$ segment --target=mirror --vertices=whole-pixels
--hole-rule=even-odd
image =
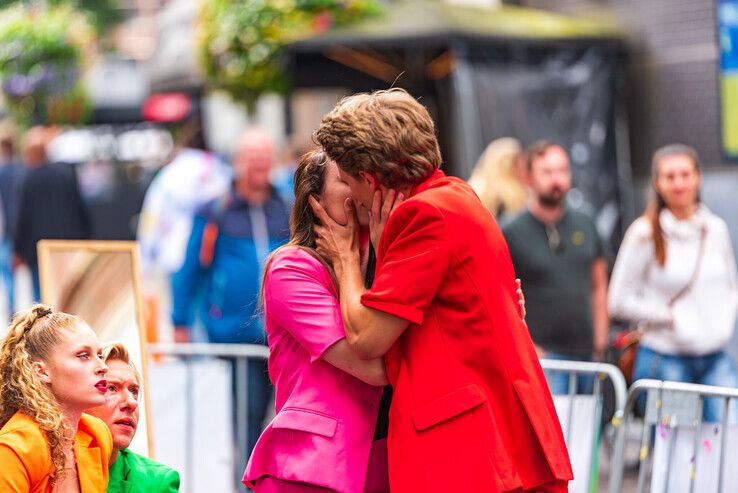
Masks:
[[[55,309],[79,316],[91,326],[102,343],[121,342],[127,347],[133,363],[141,374],[143,390],[139,397],[140,417],[137,432],[129,448],[134,452],[153,458],[153,441],[150,429],[149,391],[145,337],[138,250],[136,243],[131,241],[87,241],[43,240],[38,243],[39,270],[42,301]]]

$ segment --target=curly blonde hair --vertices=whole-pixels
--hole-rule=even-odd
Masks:
[[[45,433],[49,445],[54,471],[53,477],[56,481],[64,475],[65,451],[72,447],[75,432],[65,418],[58,402],[47,386],[38,379],[32,367],[34,361],[46,361],[60,339],[60,330],[72,328],[83,322],[78,317],[61,312],[52,312],[49,306],[38,304],[29,309],[16,314],[0,347],[0,429],[4,426],[16,412],[21,412],[34,420]]]
[[[430,177],[441,165],[441,156],[433,121],[425,107],[402,88],[357,94],[343,98],[332,111],[322,118],[321,124],[315,134],[315,140],[338,165],[342,170],[356,177],[363,171],[375,174],[382,184],[391,187],[420,183]]]

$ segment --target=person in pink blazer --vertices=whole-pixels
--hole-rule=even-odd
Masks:
[[[387,381],[382,359],[364,360],[355,355],[346,341],[332,268],[316,253],[314,227],[317,223],[308,201],[313,195],[335,221],[347,223],[344,203],[349,196],[349,187],[339,179],[337,166],[321,151],[313,151],[302,157],[295,174],[295,202],[291,219],[291,241],[275,252],[267,264],[263,286],[263,301],[270,352],[268,364],[270,377],[275,386],[276,416],[261,435],[252,453],[242,481],[258,493],[328,492],[349,493],[383,493],[389,491],[386,452],[386,439],[374,440],[382,390]],[[368,215],[363,211],[359,220],[368,225]],[[361,242],[368,247],[368,237]]]

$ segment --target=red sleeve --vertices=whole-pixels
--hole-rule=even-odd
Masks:
[[[437,292],[450,264],[450,249],[443,215],[436,208],[422,201],[410,199],[399,207],[393,214],[385,227],[380,243],[378,258],[378,266],[372,288],[363,294],[361,301],[365,306],[402,318],[418,325],[422,323],[424,314]]]

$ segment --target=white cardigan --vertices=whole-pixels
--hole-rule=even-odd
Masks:
[[[612,316],[638,324],[646,330],[640,343],[660,353],[691,356],[704,355],[724,349],[733,332],[738,308],[738,285],[735,260],[727,227],[724,221],[710,212],[705,205],[700,205],[697,212],[687,220],[678,220],[667,208],[661,212],[660,221],[667,242],[666,262],[663,267],[656,264],[652,239],[652,229],[648,220],[641,216],[628,228],[618,254],[609,286],[609,308]],[[666,303],[688,284],[695,270],[699,248],[702,226],[707,228],[703,257],[698,276],[690,291],[669,308]]]

